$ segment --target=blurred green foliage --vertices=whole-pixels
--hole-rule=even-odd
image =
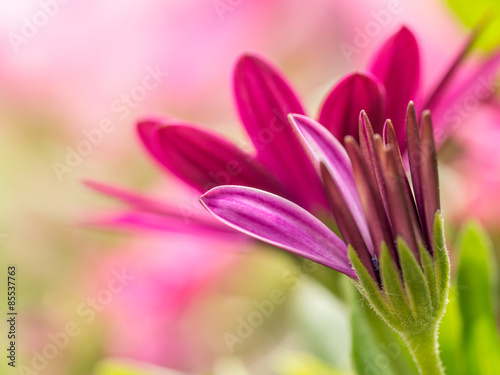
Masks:
[[[485,24],[486,27],[484,31],[480,36],[477,42],[478,47],[489,51],[497,47],[500,43],[500,2],[497,0],[476,0],[472,5],[470,1],[464,0],[447,0],[447,2],[467,27],[472,28],[479,26],[481,24]]]

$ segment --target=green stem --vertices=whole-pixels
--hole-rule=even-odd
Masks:
[[[407,336],[404,338],[413,357],[417,365],[420,375],[445,375],[444,369],[440,357],[438,348],[439,346],[438,342],[437,327],[436,327],[417,335]]]

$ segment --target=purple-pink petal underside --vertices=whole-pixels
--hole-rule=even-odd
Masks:
[[[342,194],[345,201],[369,249],[373,249],[371,238],[361,202],[356,186],[353,174],[350,160],[344,148],[340,143],[330,132],[317,122],[303,115],[290,115],[290,121],[300,141],[307,153],[318,174],[321,175],[321,169],[320,164],[323,163]]]
[[[386,118],[391,119],[394,125],[398,140],[401,150],[405,150],[405,124],[406,110],[408,102],[415,99],[420,81],[420,61],[418,44],[412,32],[407,27],[403,27],[389,39],[386,42],[379,50],[374,59],[369,70],[378,78],[385,87],[386,91]]]
[[[349,263],[346,244],[341,240],[325,225],[312,215],[297,205],[278,196],[257,189],[235,186],[221,186],[211,190],[201,197],[201,201],[208,210],[223,222],[232,227],[251,236],[299,255],[355,278],[357,278]]]
[[[347,76],[337,84],[334,87],[323,103],[319,118],[319,122],[329,130],[337,139],[342,141],[348,134],[358,140],[358,124],[359,114],[363,109],[370,119],[376,133],[380,133],[383,127],[384,115],[385,90],[376,77],[369,73],[363,73],[357,72]]]
[[[293,201],[309,210],[328,206],[320,181],[301,146],[288,123],[287,114],[292,113],[304,114],[304,110],[292,89],[279,72],[268,63],[257,57],[249,55],[245,55],[239,60],[234,73],[234,84],[235,98],[241,119],[257,151],[258,159],[273,172],[286,187],[294,192]]]
[[[274,177],[251,155],[245,152],[230,142],[219,136],[193,125],[173,122],[158,125],[153,122],[146,121],[138,125],[139,132],[146,146],[161,164],[179,178],[199,191],[204,192],[215,186],[233,184],[261,188],[279,194],[285,194]]]

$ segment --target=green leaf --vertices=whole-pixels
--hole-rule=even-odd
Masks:
[[[487,22],[486,28],[481,34],[477,42],[478,47],[489,51],[492,50],[500,44],[500,2],[497,0],[477,0],[472,3],[467,0],[447,0],[449,4],[465,25],[470,28],[476,28],[480,23]]]
[[[433,309],[428,286],[421,267],[417,261],[414,255],[402,238],[397,238],[397,248],[398,252],[405,285],[408,294],[412,309],[415,315],[416,321],[423,324],[433,317]]]
[[[145,363],[130,360],[112,359],[106,359],[97,363],[97,364],[93,372],[94,375],[184,375],[180,373],[172,370],[165,369]]]
[[[491,293],[491,266],[495,261],[493,257],[492,248],[489,238],[482,228],[476,223],[470,223],[466,227],[460,237],[459,243],[460,255],[457,278],[457,285],[459,292],[459,305],[463,320],[463,337],[466,353],[468,373],[473,374],[491,375],[497,374],[500,367],[500,342],[492,306]]]

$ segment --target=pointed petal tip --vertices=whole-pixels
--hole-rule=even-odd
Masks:
[[[153,118],[148,118],[140,120],[136,123],[136,130],[139,137],[143,144],[154,156],[158,157],[158,149],[155,138],[158,134],[158,130],[167,125],[168,121],[167,119]]]
[[[160,128],[168,125],[173,122],[174,122],[172,118],[159,115],[156,117],[150,117],[141,119],[136,122],[136,130],[139,132],[143,132]]]
[[[246,52],[239,56],[236,62],[234,69],[235,77],[236,77],[245,72],[253,71],[256,69],[267,69],[271,70],[271,64],[267,60],[256,53]]]
[[[207,194],[209,192],[206,192],[206,193],[200,196],[199,196],[198,200],[202,206],[206,211],[210,212],[210,210],[206,202]]]
[[[81,178],[83,179],[79,179],[80,183],[85,186],[92,188],[95,184],[99,184],[94,181],[86,178]]]
[[[410,38],[416,41],[416,39],[415,35],[411,29],[406,25],[402,25],[399,29],[395,34],[398,37]]]
[[[287,118],[291,126],[293,132],[296,134],[299,139],[300,142],[303,137],[303,132],[302,132],[300,124],[306,122],[311,121],[311,119],[304,115],[292,113],[287,114]],[[304,147],[303,143],[302,146]]]
[[[344,138],[344,143],[347,147],[347,145],[351,146],[356,145],[356,146],[358,145],[356,140],[353,136],[349,135]]]
[[[218,192],[226,186],[229,186],[227,185],[220,185],[218,186],[212,187],[212,188],[201,194],[200,194],[198,199],[202,202],[203,202],[217,194]],[[249,189],[253,189],[254,188],[248,187],[245,188]],[[231,185],[234,186],[239,187],[236,185]]]
[[[144,120],[139,120],[136,124],[136,129],[140,136],[146,135],[155,129],[157,125],[157,122],[153,120],[149,119],[142,119]]]
[[[107,195],[111,195],[115,196],[117,194],[109,193],[114,191],[115,192],[120,190],[122,189],[117,188],[117,187],[100,182],[84,178],[85,179],[80,179],[80,183],[86,187],[91,189],[99,193]]]
[[[429,109],[425,109],[422,113],[422,118],[429,118],[433,117],[431,115],[431,111]]]
[[[410,112],[414,112],[416,111],[415,109],[415,105],[413,100],[410,100],[407,107],[407,112],[412,111]]]
[[[239,56],[238,60],[238,62],[251,61],[255,62],[261,60],[261,58],[258,54],[253,52],[248,51],[243,53]]]
[[[405,24],[404,24],[400,26],[398,33],[412,33],[408,26]]]
[[[241,54],[236,61],[236,67],[243,67],[244,64],[250,62],[250,63],[253,62],[255,63],[256,61],[260,60],[254,53],[250,52],[246,52],[242,54]]]
[[[295,123],[298,121],[303,120],[309,120],[311,119],[307,116],[302,114],[293,113],[289,113],[287,116],[288,120]]]
[[[347,135],[353,135],[357,136],[361,109],[373,119],[374,123],[381,126],[383,115],[383,111],[385,96],[384,87],[376,77],[370,73],[366,72],[355,72],[345,76],[333,86],[330,92],[324,99],[318,118],[320,123],[324,125],[334,136],[340,139]]]

